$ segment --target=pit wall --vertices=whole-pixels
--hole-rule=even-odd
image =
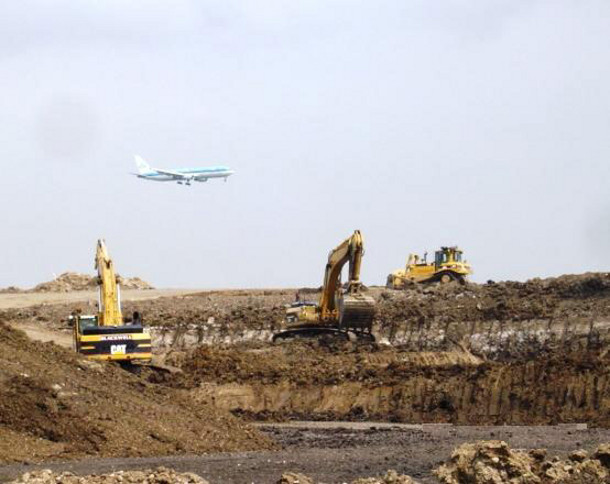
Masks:
[[[221,408],[256,419],[291,418],[322,420],[326,419],[355,420],[361,419],[413,423],[444,422],[465,425],[532,425],[585,422],[593,426],[609,427],[610,423],[610,376],[605,362],[583,361],[531,361],[520,364],[483,363],[479,365],[457,366],[448,369],[422,368],[420,374],[409,376],[394,385],[379,385],[369,382],[347,382],[337,385],[298,385],[287,380],[274,384],[260,384],[255,382],[226,384],[204,383],[192,391],[193,398],[208,401]]]
[[[375,331],[378,342],[403,348],[412,351],[445,351],[461,348],[481,356],[492,359],[530,358],[544,351],[564,351],[568,352],[588,350],[605,346],[610,342],[610,321],[587,318],[573,318],[564,320],[540,319],[521,321],[485,321],[447,322],[437,319],[421,324],[414,322],[393,323],[389,325],[378,324]],[[151,332],[154,347],[161,352],[190,349],[202,345],[229,345],[247,342],[270,342],[273,335],[277,330],[275,325],[262,329],[235,329],[209,323],[198,325],[186,325],[175,327],[152,327]]]

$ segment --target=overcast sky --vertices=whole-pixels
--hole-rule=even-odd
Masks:
[[[319,285],[328,251],[358,228],[365,235],[364,283],[384,284],[387,273],[403,265],[409,252],[431,252],[440,245],[460,244],[474,268],[476,281],[515,279],[610,269],[610,2],[606,0],[452,0],[359,0],[59,1],[3,2],[0,8],[0,159],[2,186],[0,286],[31,286],[66,270],[92,273],[96,238],[105,237],[120,274],[141,276],[158,286],[199,288]],[[132,176],[136,152],[158,168],[227,164],[238,172],[225,183],[218,180],[189,187],[144,181]]]

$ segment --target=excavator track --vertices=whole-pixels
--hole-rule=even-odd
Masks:
[[[298,339],[322,339],[327,338],[345,341],[375,342],[375,337],[371,332],[365,331],[356,331],[327,327],[311,326],[313,327],[305,327],[289,329],[273,335],[272,340],[275,343],[280,343],[286,341]]]

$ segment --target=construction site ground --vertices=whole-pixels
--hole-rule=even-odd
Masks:
[[[408,475],[423,483],[437,483],[431,472],[448,459],[454,448],[463,443],[483,439],[504,440],[514,448],[546,448],[550,456],[565,457],[569,452],[581,448],[592,450],[601,442],[610,442],[610,430],[578,430],[577,426],[537,427],[481,427],[425,426],[420,429],[406,428],[362,427],[350,428],[350,422],[328,427],[317,425],[297,429],[273,425],[262,427],[263,431],[281,445],[282,450],[215,454],[199,456],[191,455],[136,458],[93,458],[68,462],[48,462],[36,465],[17,464],[0,466],[0,481],[13,479],[22,474],[37,469],[67,470],[76,474],[99,474],[122,470],[146,469],[163,466],[182,472],[194,472],[212,483],[242,484],[259,483],[275,483],[283,473],[288,471],[299,472],[314,478],[316,482],[335,483],[350,482],[358,477],[382,475],[390,468]]]
[[[86,473],[161,465],[195,472],[212,482],[275,482],[284,470],[302,471],[324,482],[341,482],[357,477],[380,474],[392,468],[425,482],[436,482],[430,471],[449,458],[452,449],[461,443],[482,439],[503,439],[514,447],[543,447],[562,455],[582,447],[589,450],[610,439],[610,395],[608,339],[610,332],[610,275],[587,274],[518,283],[512,282],[461,285],[411,286],[402,291],[368,288],[377,303],[374,345],[330,340],[271,343],[272,334],[281,329],[284,304],[294,301],[297,290],[241,290],[165,292],[161,290],[124,291],[124,312],[140,311],[151,330],[157,361],[178,371],[162,372],[144,368],[135,375],[110,365],[91,365],[71,352],[71,330],[67,317],[73,311],[95,313],[94,293],[0,294],[0,470],[0,478],[5,480],[35,466]],[[299,299],[317,299],[317,289],[299,289]]]

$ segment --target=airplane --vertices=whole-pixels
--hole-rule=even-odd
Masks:
[[[135,154],[135,161],[139,173],[133,173],[136,177],[148,180],[161,181],[175,181],[179,184],[190,185],[192,181],[205,182],[210,178],[224,178],[226,183],[228,177],[236,172],[225,166],[218,166],[194,168],[164,169],[153,168],[141,157]]]

